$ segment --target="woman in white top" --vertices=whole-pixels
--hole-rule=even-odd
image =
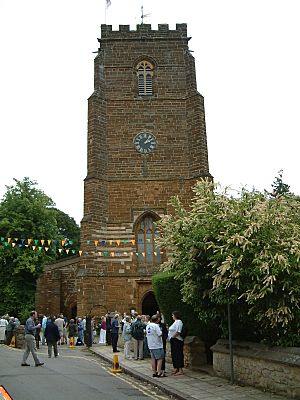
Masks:
[[[153,375],[153,377],[162,377],[163,375],[161,368],[162,366],[162,362],[165,356],[163,346],[162,336],[162,332],[159,326],[159,319],[157,315],[153,315],[151,318],[151,322],[146,326],[146,332],[149,350],[150,350]]]
[[[183,353],[183,346],[184,342],[181,336],[181,332],[182,330],[183,324],[180,318],[180,313],[177,311],[173,311],[172,316],[174,322],[169,328],[168,340],[170,340],[171,348],[171,353],[172,361],[174,369],[174,375],[176,376],[183,375],[184,360]]]

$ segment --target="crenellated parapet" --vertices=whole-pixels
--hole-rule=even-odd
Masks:
[[[187,39],[187,24],[184,23],[180,24],[176,24],[176,29],[174,30],[169,29],[169,24],[159,24],[157,30],[151,30],[151,24],[143,24],[137,25],[136,30],[130,30],[130,25],[119,25],[119,30],[112,30],[112,25],[101,25],[101,40],[98,41],[107,40],[139,40],[144,37],[148,39],[155,39],[160,40],[168,38],[168,40],[172,39]]]

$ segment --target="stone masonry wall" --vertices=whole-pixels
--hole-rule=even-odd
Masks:
[[[257,387],[272,392],[289,396],[294,399],[300,399],[300,348],[280,348],[275,347],[269,348],[268,346],[246,342],[236,342],[234,345],[234,376],[236,381],[248,385]],[[215,374],[222,377],[230,378],[230,361],[229,356],[228,341],[224,340],[220,340],[211,348],[213,352],[213,366]]]

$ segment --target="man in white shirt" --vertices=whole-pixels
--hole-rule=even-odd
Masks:
[[[158,324],[159,323],[159,319],[157,315],[153,315],[151,318],[151,322],[146,326],[146,331],[148,346],[150,351],[152,368],[153,373],[153,377],[162,377],[163,375],[161,370],[162,364],[164,357],[164,353],[162,337],[162,332]]]
[[[54,322],[58,327],[60,338],[59,343],[57,344],[62,344],[64,343],[63,338],[63,331],[65,324],[64,317],[63,319],[63,314],[59,314],[61,315],[57,318],[56,318]]]

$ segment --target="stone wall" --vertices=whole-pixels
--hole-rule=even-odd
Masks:
[[[269,347],[265,345],[247,342],[234,342],[233,348],[234,356],[234,381],[256,387],[272,392],[289,396],[294,399],[300,399],[300,348],[291,348]],[[230,378],[230,361],[228,340],[220,340],[212,347],[213,355],[213,363],[214,373],[218,376]]]

